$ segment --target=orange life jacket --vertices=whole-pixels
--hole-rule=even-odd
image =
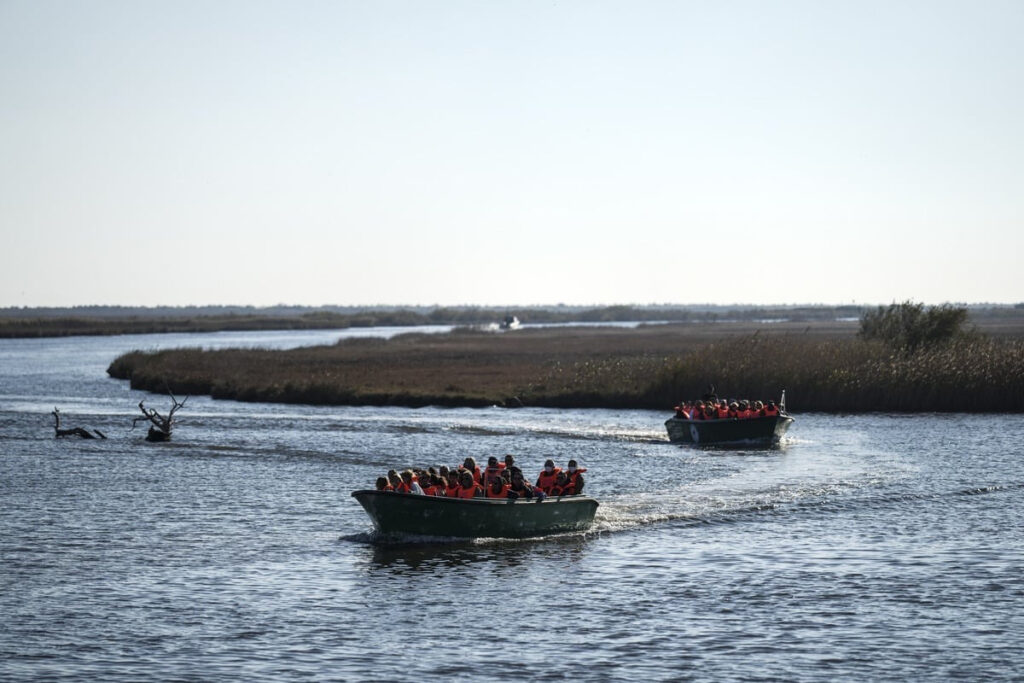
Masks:
[[[407,484],[403,479],[400,483],[395,486],[395,491],[401,493],[411,493],[411,486]]]
[[[557,475],[561,472],[561,468],[555,467],[549,475],[546,471],[542,471],[539,476],[537,481],[536,486],[546,493],[550,493],[550,489],[556,483]]]
[[[474,482],[477,484],[481,484],[482,473],[480,467],[476,466],[473,471]]]
[[[719,406],[715,411],[715,415],[719,420],[723,420],[729,416],[729,409]]]
[[[475,497],[476,493],[480,488],[475,484],[468,488],[464,488],[460,486],[456,497],[464,499],[467,499]]]
[[[421,486],[424,494],[428,496],[433,496],[437,495],[437,487],[430,485]]]
[[[483,476],[484,480],[481,484],[488,485],[495,479],[501,479],[501,471],[504,467],[496,466],[488,466],[485,471]]]
[[[457,483],[453,485],[448,485],[446,489],[446,493],[447,497],[458,497],[459,489],[462,487]]]
[[[493,487],[489,486],[486,490],[486,498],[508,498],[509,485],[505,484],[502,484],[500,493],[496,493],[493,491]]]
[[[567,487],[571,488],[571,492],[570,496],[576,494],[577,484],[576,484],[578,475],[588,470],[585,468],[577,468],[576,472],[569,472],[567,469],[568,480]]]
[[[561,486],[557,484],[554,484],[547,493],[551,496],[556,497],[564,495],[572,495],[566,491],[570,491],[572,487],[571,484],[566,484],[565,486]]]
[[[777,406],[766,406],[764,409],[765,416],[777,416],[780,414]]]

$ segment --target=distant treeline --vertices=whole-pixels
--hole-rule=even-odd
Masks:
[[[343,329],[352,327],[445,325],[460,326],[484,325],[501,321],[505,316],[514,315],[524,323],[547,324],[572,323],[661,322],[747,322],[770,321],[810,322],[859,319],[868,309],[858,306],[826,306],[822,305],[760,307],[703,305],[689,306],[656,305],[642,306],[572,307],[562,305],[509,308],[479,307],[383,307],[372,309],[349,307],[243,307],[221,306],[137,308],[128,307],[89,306],[68,308],[0,308],[0,337],[44,337],[78,335],[149,334],[154,333],[313,329]],[[1024,315],[1024,307],[994,306],[976,306],[969,309],[972,320],[1021,319]]]

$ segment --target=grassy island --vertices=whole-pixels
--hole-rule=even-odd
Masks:
[[[1000,327],[993,335],[972,334],[908,351],[862,335],[858,322],[653,324],[632,329],[611,327],[557,327],[493,333],[459,329],[449,334],[408,334],[389,339],[349,339],[330,346],[283,350],[178,350],[130,353],[116,359],[107,370],[112,377],[130,380],[133,388],[205,395],[226,399],[323,405],[480,406],[484,405],[668,409],[682,398],[694,398],[712,381],[725,396],[773,399],[785,387],[791,411],[861,412],[881,411],[1024,412],[1024,334]]]

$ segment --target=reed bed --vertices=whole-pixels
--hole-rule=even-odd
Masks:
[[[795,412],[1024,412],[1024,339],[969,337],[911,353],[895,351],[881,343],[856,338],[856,326],[814,325],[767,326],[680,325],[625,329],[618,328],[529,330],[508,334],[459,333],[446,335],[407,334],[387,341],[379,339],[350,340],[334,346],[278,351],[256,350],[179,350],[150,353],[134,352],[116,359],[107,372],[145,390],[210,395],[224,399],[328,405],[479,406],[483,405],[668,409],[681,399],[698,397],[709,383],[715,383],[720,395],[760,399],[775,398],[786,388],[788,408]]]

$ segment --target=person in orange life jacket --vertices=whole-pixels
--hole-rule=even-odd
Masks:
[[[401,478],[396,470],[392,469],[388,471],[387,476],[389,483],[393,490],[397,491],[398,487],[401,483]]]
[[[739,415],[739,406],[737,402],[731,402],[728,407],[726,414],[726,417],[736,419]]]
[[[463,468],[469,471],[473,475],[474,481],[477,484],[481,483],[482,475],[481,469],[476,463],[475,459],[471,457],[467,457],[464,461]]]
[[[689,404],[681,401],[678,405],[674,406],[675,417],[683,419],[690,419],[691,411]]]
[[[763,411],[764,407],[763,403],[760,401],[755,401],[751,407],[751,417],[763,417],[764,413]]]
[[[438,477],[427,472],[422,475],[420,479],[420,484],[424,494],[430,496],[434,496],[443,495],[443,490],[440,486],[440,481]]]
[[[729,412],[728,405],[727,401],[723,399],[718,405],[716,411],[715,417],[718,419],[725,419],[729,417]]]
[[[431,477],[431,483],[435,490],[434,495],[436,496],[445,497],[447,494],[447,481],[438,475]]]
[[[573,495],[572,486],[569,482],[567,473],[563,471],[559,471],[556,477],[555,483],[551,487],[549,492],[551,496],[560,497],[558,496]]]
[[[395,489],[389,483],[387,478],[382,476],[377,478],[375,485],[377,491],[392,491]]]
[[[499,477],[492,479],[491,484],[486,489],[486,498],[498,498],[503,499],[508,498],[509,489],[509,485],[503,481],[502,477]]]
[[[446,484],[446,497],[458,497],[458,492],[460,488],[460,477],[458,471],[450,471]]]
[[[516,466],[511,467],[509,496],[519,498],[532,499],[536,497],[539,500],[544,498],[546,494],[541,489],[533,487],[527,483],[521,470]]]
[[[413,474],[412,470],[405,470],[402,474],[400,487],[396,487],[396,492],[406,493],[410,493],[419,495],[423,495],[423,490],[418,482],[413,479]]]
[[[490,455],[487,466],[483,473],[483,478],[482,485],[486,488],[490,486],[491,482],[495,479],[500,479],[502,469],[499,465],[497,458]]]
[[[568,482],[572,489],[572,495],[577,495],[582,493],[584,485],[584,480],[582,473],[587,471],[586,468],[579,468],[576,459],[570,459],[567,464],[567,469],[566,471]]]
[[[555,483],[557,476],[562,470],[554,466],[553,460],[549,459],[544,462],[544,469],[540,474],[535,485],[547,494],[550,494],[550,489]]]
[[[456,497],[465,499],[483,496],[483,492],[480,486],[475,483],[472,473],[467,470],[462,470],[460,474],[460,485]]]
[[[741,419],[746,419],[752,417],[752,412],[750,409],[750,403],[746,400],[742,400],[739,404],[738,414],[737,417]]]
[[[781,413],[773,400],[769,400],[765,406],[764,411],[766,416],[777,416]]]

